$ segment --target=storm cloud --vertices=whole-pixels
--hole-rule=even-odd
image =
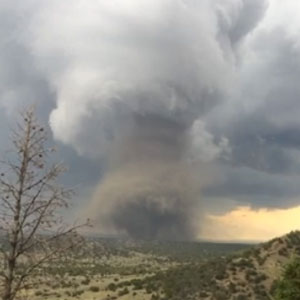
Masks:
[[[253,7],[238,3],[229,2],[223,7],[221,3],[169,1],[129,1],[125,4],[94,2],[97,15],[80,2],[70,7],[66,4],[56,3],[42,10],[33,22],[32,49],[38,57],[59,60],[66,57],[61,64],[49,64],[44,58],[41,62],[45,76],[57,90],[57,108],[51,113],[50,122],[55,138],[74,146],[80,154],[95,157],[117,152],[108,156],[109,161],[113,161],[92,202],[93,220],[105,220],[118,230],[123,231],[134,237],[157,238],[190,238],[194,236],[193,229],[194,218],[191,213],[197,207],[200,195],[193,192],[192,175],[189,171],[188,159],[214,160],[230,147],[225,137],[218,142],[212,141],[198,119],[209,112],[223,100],[224,95],[229,94],[234,74],[235,50],[233,44],[241,40],[250,30],[249,23],[244,31],[233,38],[231,34],[237,24],[241,22],[238,15],[249,9],[252,15]],[[228,33],[220,31],[221,16],[229,22]],[[53,24],[53,16],[63,12],[69,14]],[[252,28],[256,25],[259,18],[255,14]],[[118,182],[118,194],[111,188]],[[75,29],[73,22],[67,21],[78,17]],[[203,141],[208,143],[206,155],[203,150],[206,145]],[[264,11],[264,7],[257,5],[257,10]],[[139,184],[135,183],[136,178],[140,179]],[[91,37],[95,42],[89,44]],[[179,179],[184,177],[186,182]]]

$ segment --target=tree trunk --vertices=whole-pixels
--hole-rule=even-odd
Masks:
[[[3,290],[2,300],[11,300],[13,299],[12,288],[13,277],[12,276],[11,270],[9,270],[9,275],[5,282],[4,291]]]
[[[10,255],[11,255],[8,259],[8,270],[7,277],[5,281],[4,292],[3,290],[2,300],[13,300],[14,298],[13,283],[14,279],[15,267],[16,263],[16,259],[13,255],[14,252],[12,251]]]
[[[4,292],[2,298],[2,300],[10,300],[12,299],[11,284],[12,283],[7,283],[5,287]]]

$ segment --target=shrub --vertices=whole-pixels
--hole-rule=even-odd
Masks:
[[[298,257],[293,260],[286,266],[281,279],[276,283],[275,284],[275,299],[280,300],[300,300],[300,287],[299,283],[300,279],[300,258]]]
[[[82,280],[81,283],[83,285],[88,285],[90,283],[90,279],[88,278],[86,278]]]
[[[123,290],[119,291],[118,295],[121,296],[128,294],[129,292],[128,288],[124,288]]]
[[[116,291],[117,287],[118,286],[114,283],[110,283],[107,287],[108,290],[112,291]]]
[[[99,292],[100,290],[98,286],[92,286],[88,289],[90,289],[90,291],[95,292]]]

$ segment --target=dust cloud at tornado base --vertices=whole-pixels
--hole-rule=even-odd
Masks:
[[[135,116],[133,126],[129,135],[115,145],[115,150],[111,158],[111,169],[99,186],[97,192],[94,197],[94,201],[91,212],[101,212],[94,217],[101,222],[105,222],[107,227],[111,227],[134,238],[155,239],[191,239],[194,235],[192,215],[195,203],[194,185],[191,172],[183,157],[186,144],[186,129],[184,125],[165,118],[152,115],[146,116]]]

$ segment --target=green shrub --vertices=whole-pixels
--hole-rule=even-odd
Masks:
[[[112,291],[116,291],[117,287],[118,286],[114,283],[110,283],[107,287],[108,290]]]
[[[300,283],[299,285],[300,279],[300,258],[298,257],[294,259],[285,267],[282,278],[276,283],[275,284],[274,292],[276,300],[300,300]]]

